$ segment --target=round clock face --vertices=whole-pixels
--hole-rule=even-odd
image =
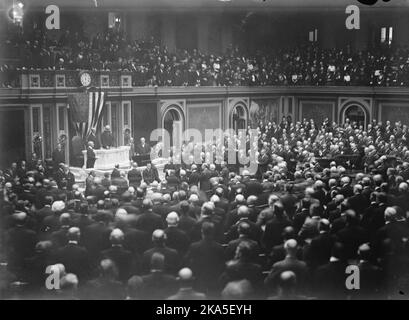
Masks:
[[[91,77],[89,73],[82,73],[80,76],[80,80],[82,85],[85,86],[89,86],[91,83]]]

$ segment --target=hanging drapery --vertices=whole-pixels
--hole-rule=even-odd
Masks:
[[[69,94],[68,97],[68,108],[69,106],[71,120],[76,132],[76,135],[81,137],[85,143],[93,127],[98,132],[101,124],[105,98],[105,94],[100,88],[96,91],[91,91]]]

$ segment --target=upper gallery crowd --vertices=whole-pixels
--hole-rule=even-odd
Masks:
[[[354,52],[348,47],[342,49],[336,48],[324,49],[315,44],[251,52],[245,52],[236,48],[231,48],[221,55],[205,54],[196,49],[171,52],[151,39],[146,41],[128,41],[124,34],[108,31],[90,38],[80,33],[67,30],[57,39],[46,38],[40,31],[28,36],[18,32],[12,33],[2,44],[3,56],[14,58],[1,63],[0,70],[2,75],[1,86],[6,87],[16,86],[18,73],[22,70],[66,70],[127,71],[132,73],[132,86],[255,86],[278,85],[300,85],[327,86],[341,85],[364,86],[409,86],[409,49],[385,47]]]

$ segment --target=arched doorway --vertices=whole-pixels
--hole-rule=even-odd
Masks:
[[[367,123],[367,115],[365,109],[361,106],[356,104],[352,104],[352,105],[347,106],[344,110],[342,119],[344,124],[347,118],[348,120],[349,118],[350,123],[357,123],[358,126],[363,125],[361,126],[365,127]]]
[[[239,105],[235,106],[232,112],[231,120],[232,122],[232,128],[237,134],[239,130],[242,130],[247,128],[247,113],[245,109],[242,105]]]
[[[170,143],[172,147],[174,143],[174,138],[182,139],[183,125],[183,116],[181,112],[181,111],[176,108],[171,107],[165,111],[162,122],[163,126],[163,128],[169,133]],[[177,136],[173,135],[177,134]]]

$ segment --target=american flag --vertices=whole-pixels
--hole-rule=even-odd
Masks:
[[[96,91],[92,91],[76,93],[68,95],[68,105],[70,112],[72,122],[76,131],[76,135],[80,136],[83,140],[85,142],[90,134],[92,128],[98,131],[101,125],[103,111],[104,107],[104,103],[105,93],[100,89]]]

